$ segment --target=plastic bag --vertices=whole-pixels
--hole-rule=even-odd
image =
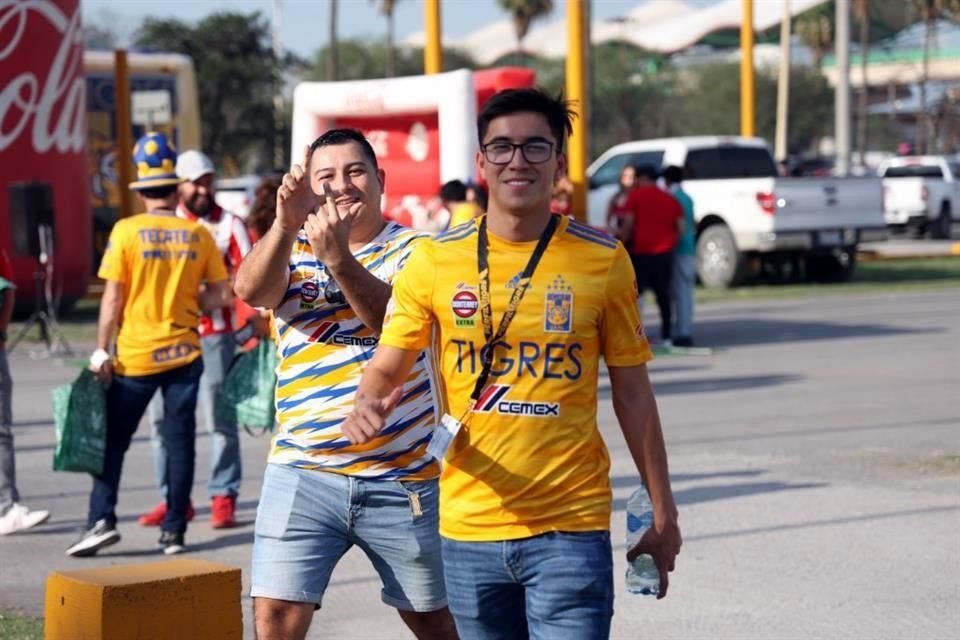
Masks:
[[[91,371],[84,369],[74,382],[57,387],[51,392],[56,436],[53,466],[54,471],[88,472],[97,476],[102,472],[106,439],[106,390]]]
[[[275,424],[275,408],[274,399],[276,380],[277,355],[272,341],[263,338],[253,350],[238,355],[227,374],[217,399],[215,409],[217,418],[225,422],[233,422],[244,427],[272,431]]]

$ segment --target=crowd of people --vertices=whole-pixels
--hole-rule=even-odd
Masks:
[[[564,216],[565,141],[574,117],[567,103],[534,88],[500,91],[479,113],[477,170],[484,186],[454,181],[441,187],[446,229],[434,234],[388,221],[381,208],[385,175],[367,138],[352,129],[331,129],[315,140],[283,179],[262,184],[246,225],[215,204],[213,163],[199,151],[178,154],[163,134],[149,133],[133,149],[142,213],[116,223],[98,273],[106,282],[90,368],[107,386],[107,439],[103,472],[94,475],[85,530],[66,554],[86,557],[120,541],[116,511],[125,455],[142,416],[149,415],[161,503],[139,523],[160,528],[159,546],[168,555],[186,550],[185,533],[194,514],[192,499],[197,409],[213,439],[209,492],[213,527],[232,527],[241,474],[237,425],[220,420],[211,409],[237,345],[233,339],[245,321],[257,325],[257,337],[277,342],[276,426],[260,491],[251,561],[251,589],[257,638],[304,638],[338,561],[354,545],[365,553],[382,580],[382,597],[417,638],[607,638],[613,613],[610,459],[597,425],[597,381],[602,357],[609,372],[615,413],[633,462],[653,504],[654,524],[630,553],[652,555],[660,574],[660,597],[664,596],[682,543],[661,426],[646,364],[653,357],[638,307],[640,291],[652,287],[662,308],[664,338],[690,338],[682,322],[673,334],[665,282],[685,270],[683,232],[693,214],[675,171],[665,175],[673,196],[655,187],[656,174],[638,167],[611,209],[618,239]]]

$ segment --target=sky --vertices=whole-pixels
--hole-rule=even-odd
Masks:
[[[211,13],[219,11],[260,12],[269,18],[274,4],[271,0],[121,0],[82,0],[83,22],[111,26],[123,39],[129,37],[145,17],[176,18],[193,23]],[[284,47],[306,58],[326,44],[328,30],[329,0],[281,0],[282,9],[281,22],[282,39]],[[443,36],[462,36],[490,23],[507,17],[495,0],[442,0],[441,11]],[[386,35],[386,19],[378,12],[379,0],[340,0],[338,7],[338,33],[341,38],[379,39]],[[396,41],[423,29],[423,0],[397,0],[394,12]],[[646,0],[592,0],[593,19],[603,19],[623,15]],[[534,26],[565,18],[566,0],[554,0],[555,9],[550,18]],[[709,5],[719,0],[684,0],[690,6]]]

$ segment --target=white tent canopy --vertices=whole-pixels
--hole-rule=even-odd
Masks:
[[[591,25],[591,40],[593,44],[615,41],[625,42],[646,50],[664,53],[673,53],[687,48],[711,33],[723,30],[739,28],[742,16],[742,0],[724,0],[700,9],[692,8],[681,0],[650,0],[640,4],[620,20],[595,20]],[[479,64],[490,64],[518,49],[512,20],[505,18],[458,38],[444,38],[443,47],[461,50],[469,55]],[[546,57],[562,57],[566,56],[567,36],[566,23],[561,18],[531,30],[523,41],[524,52]],[[755,31],[764,31],[779,24],[782,18],[783,2],[774,0],[755,0],[753,14]],[[793,16],[802,13],[829,0],[791,0],[790,6]],[[425,45],[425,33],[421,31],[403,39],[402,45],[421,47]]]

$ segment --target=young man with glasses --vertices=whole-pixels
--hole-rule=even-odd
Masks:
[[[430,359],[423,351],[389,402],[395,413],[378,440],[358,447],[347,439],[340,426],[352,408],[357,383],[378,342],[393,279],[422,234],[383,219],[380,206],[385,176],[368,141],[357,131],[336,128],[323,134],[308,147],[303,163],[284,176],[279,190],[276,220],[240,266],[235,284],[236,293],[251,305],[274,309],[277,326],[279,362],[276,396],[278,429],[270,453],[256,519],[251,578],[256,630],[259,640],[304,638],[337,562],[350,547],[358,545],[373,563],[383,582],[382,596],[418,638],[455,638],[454,626],[446,605],[438,530],[438,465],[425,450],[436,421]]]
[[[610,460],[597,425],[597,380],[601,354],[609,369],[614,407],[626,442],[654,505],[655,525],[628,554],[652,554],[660,571],[662,598],[681,543],[660,422],[645,363],[652,358],[637,309],[635,282],[628,254],[618,242],[598,231],[549,212],[552,187],[566,166],[561,143],[572,127],[569,105],[534,88],[503,91],[489,100],[479,115],[477,167],[491,189],[487,215],[420,244],[395,282],[388,316],[377,352],[362,378],[355,410],[342,429],[354,443],[370,442],[381,436],[390,419],[391,400],[423,347],[432,346],[441,370],[441,400],[447,413],[429,450],[445,461],[441,479],[441,527],[446,585],[458,632],[463,639],[514,638],[589,639],[609,636],[614,591],[609,527],[611,512]]]

